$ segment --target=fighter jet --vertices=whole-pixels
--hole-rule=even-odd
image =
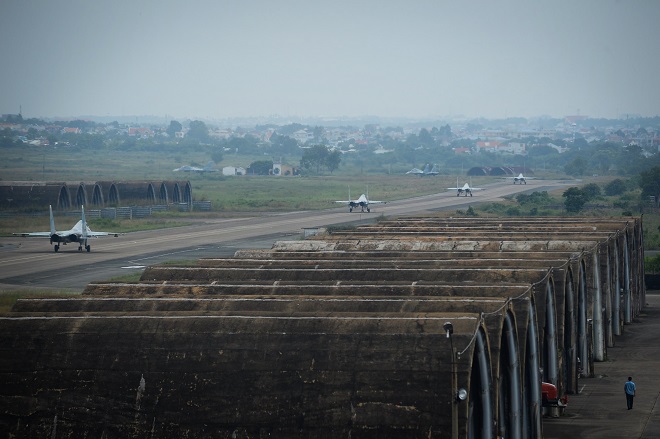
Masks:
[[[199,173],[210,172],[217,172],[218,170],[214,168],[214,161],[210,161],[203,167],[190,166],[188,165],[182,166],[173,170],[175,172],[181,172],[179,171],[188,172],[195,172]]]
[[[53,214],[52,206],[49,206],[50,220],[50,232],[40,232],[12,233],[16,236],[31,237],[49,237],[52,245],[54,242],[54,251],[58,252],[60,245],[66,245],[67,243],[76,242],[79,244],[78,251],[82,251],[83,247],[87,252],[91,252],[91,247],[87,242],[88,238],[93,238],[114,235],[116,238],[120,233],[110,232],[93,232],[87,225],[84,210],[84,206],[81,206],[82,214],[82,218],[70,230],[64,231],[56,231]]]
[[[406,174],[422,176],[435,176],[439,174],[437,164],[432,166],[431,168],[430,164],[426,164],[425,168],[423,170],[417,169],[419,168],[414,168],[406,173]]]
[[[526,181],[529,180],[535,179],[535,177],[526,177],[521,173],[516,177],[502,177],[505,179],[509,179],[513,180],[513,184],[520,182],[520,184],[526,184]]]
[[[472,187],[467,183],[466,183],[461,187],[459,187],[458,182],[458,178],[456,187],[451,188],[447,188],[447,190],[456,190],[457,192],[457,197],[461,195],[461,194],[465,194],[466,198],[469,195],[471,198],[473,195],[473,191],[479,191],[484,190],[483,188],[473,187]]]
[[[352,212],[354,208],[359,206],[362,212],[366,211],[370,212],[369,204],[386,204],[386,201],[374,201],[368,199],[368,194],[361,194],[359,198],[355,199],[351,199],[350,194],[350,188],[349,191],[349,196],[348,200],[339,200],[334,202],[338,203],[347,204],[349,208],[349,212]]]

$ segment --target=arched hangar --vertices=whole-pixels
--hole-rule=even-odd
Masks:
[[[192,202],[192,187],[189,181],[119,181],[75,182],[10,182],[0,185],[0,207],[5,208],[31,207],[47,209],[49,205],[58,210],[78,209],[81,205],[99,207],[138,204],[155,204],[188,203]]]
[[[78,298],[18,300],[12,312],[0,317],[1,427],[15,437],[62,435],[69,437],[334,437],[541,438],[544,412],[556,414],[556,408],[543,408],[542,383],[554,385],[562,396],[580,391],[580,381],[592,376],[626,326],[631,324],[644,305],[642,226],[641,218],[455,218],[414,217],[393,219],[296,241],[279,241],[271,249],[238,251],[233,258],[206,258],[192,266],[149,266],[138,282],[99,282],[90,284]]]

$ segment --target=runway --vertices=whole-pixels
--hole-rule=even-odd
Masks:
[[[232,256],[236,250],[251,248],[270,248],[275,241],[287,239],[296,240],[302,237],[303,229],[342,224],[372,222],[382,215],[390,217],[394,216],[420,214],[443,210],[467,209],[470,205],[499,201],[505,196],[522,192],[548,191],[575,186],[577,182],[553,180],[534,180],[525,185],[514,185],[510,183],[496,183],[484,186],[484,191],[475,192],[473,197],[456,197],[455,192],[450,191],[409,199],[390,202],[384,205],[371,205],[371,213],[355,211],[349,214],[347,207],[318,211],[302,211],[278,214],[269,214],[246,218],[207,220],[203,223],[189,226],[131,233],[119,236],[95,239],[91,241],[92,252],[78,252],[76,243],[63,246],[56,254],[46,238],[0,237],[0,291],[28,288],[33,289],[82,290],[90,282],[112,278],[143,270],[145,266],[171,261],[193,260],[205,257]],[[45,223],[43,230],[48,228]]]

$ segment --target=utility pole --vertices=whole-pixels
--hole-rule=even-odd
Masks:
[[[443,327],[450,342],[451,356],[451,374],[452,378],[451,385],[451,393],[450,397],[451,403],[452,435],[452,439],[458,439],[458,400],[456,396],[457,394],[458,381],[456,359],[456,353],[453,344],[453,340],[452,336],[453,332],[453,326],[450,322],[446,322]]]

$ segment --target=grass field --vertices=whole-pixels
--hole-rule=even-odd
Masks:
[[[164,181],[169,180],[190,180],[195,201],[212,201],[213,212],[224,214],[231,212],[279,212],[295,210],[314,210],[338,207],[334,200],[346,200],[350,194],[353,199],[364,193],[368,193],[370,199],[390,201],[445,191],[447,187],[453,187],[456,183],[456,175],[443,175],[422,178],[406,175],[402,164],[395,173],[391,173],[392,166],[363,169],[346,166],[334,174],[290,177],[260,176],[223,176],[220,172],[204,174],[173,172],[174,167],[190,163],[207,163],[208,154],[192,151],[188,154],[172,153],[102,151],[91,155],[68,148],[46,148],[25,147],[5,149],[3,162],[0,166],[0,181],[60,181],[75,184],[82,182],[136,180]],[[219,169],[227,165],[247,167],[252,161],[265,159],[260,157],[230,155],[216,165]],[[497,179],[474,178],[472,184],[477,185]]]

